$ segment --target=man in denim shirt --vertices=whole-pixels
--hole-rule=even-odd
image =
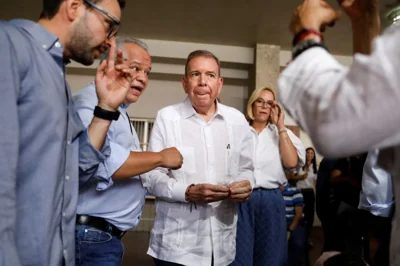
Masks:
[[[118,116],[117,108],[126,96],[133,73],[124,64],[120,53],[114,66],[114,52],[110,56],[111,60],[105,61],[98,67],[96,76],[97,92],[99,98],[97,112],[86,131],[74,108],[69,87],[65,79],[65,63],[72,60],[88,65],[110,46],[115,47],[114,36],[117,32],[124,0],[59,0],[57,1],[44,1],[44,8],[38,23],[25,20],[13,20],[9,22],[0,22],[0,57],[2,61],[0,72],[0,173],[0,266],[39,265],[74,265],[74,233],[78,195],[78,175],[80,171],[82,178],[89,178],[96,170],[98,164],[106,159],[110,151],[106,136],[111,120]]]
[[[127,112],[129,105],[136,102],[148,86],[148,76],[151,70],[151,59],[146,44],[137,39],[126,37],[118,37],[116,41],[117,45],[123,52],[123,56],[127,66],[136,73],[124,102],[118,109],[121,113],[119,119],[111,124],[108,134],[108,139],[110,140],[111,154],[99,167],[93,177],[86,182],[81,183],[78,201],[76,236],[76,265],[83,266],[95,265],[100,266],[120,266],[124,250],[121,238],[125,231],[133,229],[139,223],[145,200],[145,194],[140,175],[157,167],[171,168],[175,169],[180,167],[182,163],[182,157],[176,148],[167,148],[160,152],[142,152],[137,134],[130,122]],[[88,125],[93,118],[93,111],[98,101],[95,84],[91,83],[72,97],[84,124]]]

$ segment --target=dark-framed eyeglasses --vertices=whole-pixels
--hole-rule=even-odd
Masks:
[[[102,8],[95,4],[89,0],[84,0],[85,3],[91,7],[95,9],[104,15],[109,19],[109,31],[107,37],[109,39],[110,39],[116,35],[118,31],[120,25],[120,21],[118,19],[111,15],[106,11]]]
[[[254,103],[256,106],[261,107],[271,108],[273,105],[274,101],[272,100],[265,101],[264,99],[258,98]]]

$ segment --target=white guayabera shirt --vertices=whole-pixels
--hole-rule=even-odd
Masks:
[[[185,201],[185,191],[190,184],[228,184],[234,181],[249,180],[254,185],[252,156],[253,152],[253,145],[250,127],[242,113],[233,108],[218,103],[216,113],[212,120],[207,122],[196,112],[187,98],[184,102],[167,107],[159,111],[155,121],[149,145],[150,151],[158,151],[170,147],[177,147],[185,158],[182,168],[178,170],[170,170],[163,168],[159,168],[152,171],[143,178],[143,184],[151,193],[157,197],[156,214],[150,239],[149,255],[158,259],[185,265],[207,266],[211,265],[212,256],[214,256],[214,265],[228,265],[234,260],[236,244],[236,227],[237,217],[235,204],[228,200],[206,204],[198,204],[194,206]]]

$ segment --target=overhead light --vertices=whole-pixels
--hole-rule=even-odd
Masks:
[[[392,9],[386,14],[386,18],[388,19],[390,23],[394,24],[399,22],[400,20],[400,5]]]

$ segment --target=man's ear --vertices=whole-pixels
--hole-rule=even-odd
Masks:
[[[222,77],[220,77],[218,83],[218,96],[221,92],[224,81]]]
[[[66,11],[67,16],[70,21],[74,21],[79,17],[82,15],[82,8],[84,8],[84,5],[83,0],[65,0],[63,4]]]
[[[187,81],[185,76],[183,76],[181,80],[182,84],[182,86],[186,94],[188,93],[187,90]]]

